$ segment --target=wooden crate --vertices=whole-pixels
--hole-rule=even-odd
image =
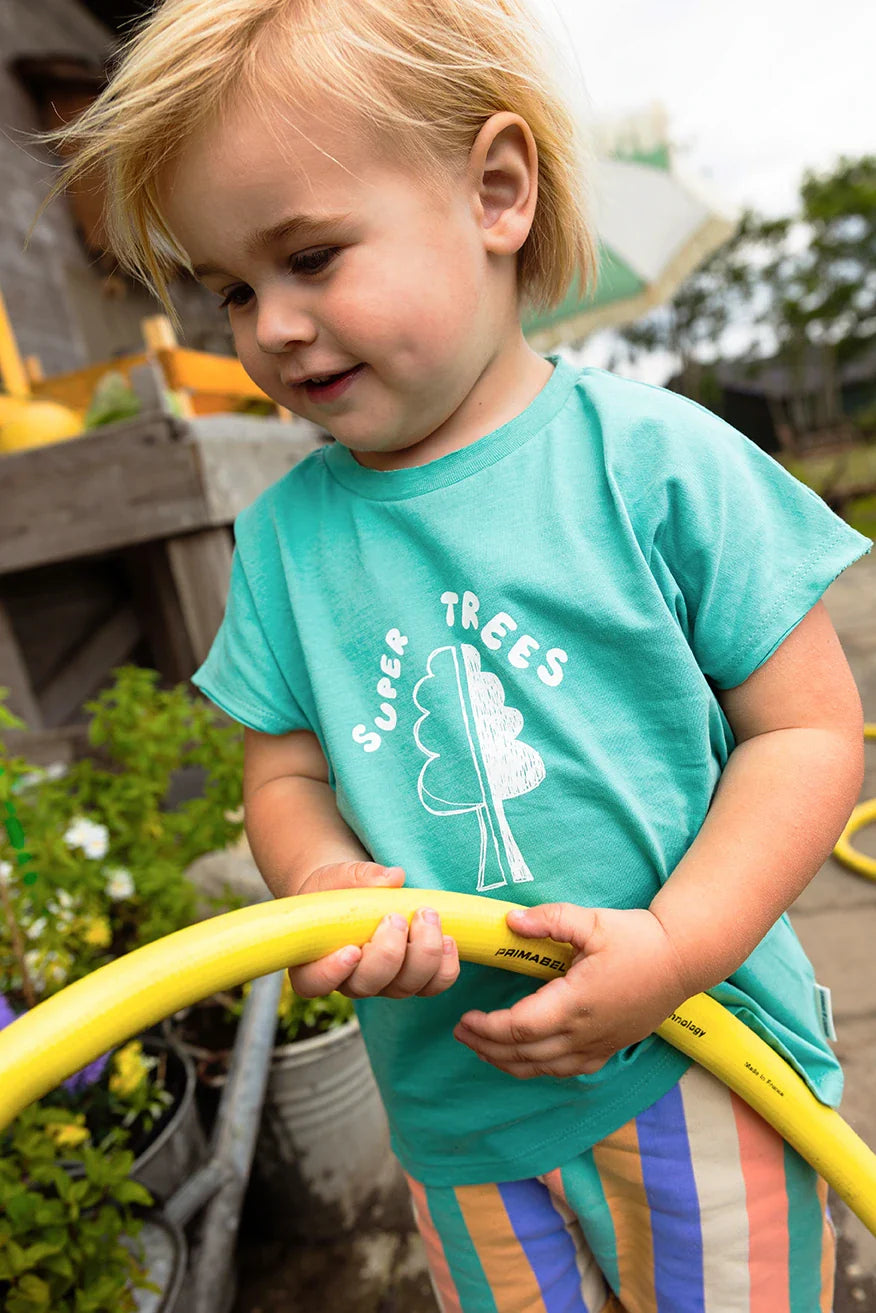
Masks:
[[[158,669],[166,686],[187,679],[206,657],[222,618],[229,580],[235,515],[325,439],[321,430],[307,422],[222,414],[179,419],[161,410],[161,375],[149,367],[138,374],[137,389],[152,403],[138,417],[50,445],[0,456],[0,684],[11,690],[6,705],[34,731],[43,731],[42,743],[51,751],[51,731],[70,727],[70,745],[82,739],[83,704],[111,682],[112,668],[131,661]],[[57,739],[61,760],[66,739]]]

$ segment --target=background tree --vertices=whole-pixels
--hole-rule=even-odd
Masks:
[[[870,431],[873,410],[850,417],[843,414],[839,371],[876,344],[876,155],[855,159],[844,158],[826,175],[806,172],[800,188],[801,207],[799,215],[768,219],[746,209],[735,234],[684,282],[673,300],[641,321],[621,329],[616,336],[633,360],[643,351],[662,349],[676,354],[680,363],[680,390],[721,414],[721,390],[714,373],[723,332],[732,324],[749,324],[753,345],[740,361],[749,377],[756,377],[765,360],[790,367],[792,383],[788,414],[774,413],[776,424],[789,423],[796,432],[855,420],[859,433]],[[816,350],[823,364],[821,393],[813,400],[806,372]],[[759,335],[762,355],[750,356]]]

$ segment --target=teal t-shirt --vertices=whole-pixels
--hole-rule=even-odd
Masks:
[[[382,472],[364,467],[340,443],[312,452],[237,516],[230,591],[223,624],[193,683],[240,723],[273,735],[304,728],[319,736],[340,813],[376,862],[405,867],[407,887],[449,890],[529,904],[560,901],[610,908],[647,907],[696,837],[735,740],[713,690],[737,686],[765,661],[841,571],[873,545],[744,435],[688,398],[596,368],[578,368],[556,353],[547,385],[520,415],[471,445],[420,467]],[[594,1075],[520,1080],[481,1061],[451,1033],[465,1010],[507,1008],[541,982],[493,968],[464,963],[457,984],[436,998],[362,1000],[356,1007],[401,1164],[429,1184],[464,1184],[540,1175],[581,1152],[650,1105],[676,1083],[690,1061],[655,1034],[621,1051]],[[822,1029],[811,965],[784,915],[730,980],[710,991],[791,1061],[823,1103],[838,1105],[843,1076]]]

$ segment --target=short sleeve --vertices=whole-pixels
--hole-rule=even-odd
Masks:
[[[271,734],[283,734],[297,729],[313,729],[290,685],[291,676],[300,673],[302,665],[300,652],[279,648],[266,631],[237,545],[233,551],[229,592],[223,619],[206,659],[191,678],[191,682],[231,717],[252,729]],[[287,626],[283,641],[287,649],[290,641],[290,631]]]
[[[658,424],[640,441],[651,443],[643,462],[650,469],[636,509],[640,527],[647,541],[655,574],[668,575],[678,588],[673,604],[699,667],[717,688],[739,686],[763,663],[812,608],[839,573],[871,549],[873,543],[842,520],[817,495],[747,437],[697,403],[675,396]]]

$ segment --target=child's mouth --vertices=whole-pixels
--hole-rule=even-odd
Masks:
[[[365,364],[360,364],[353,368],[330,378],[322,383],[308,382],[303,385],[308,398],[315,401],[330,401],[341,395],[364,368]]]

